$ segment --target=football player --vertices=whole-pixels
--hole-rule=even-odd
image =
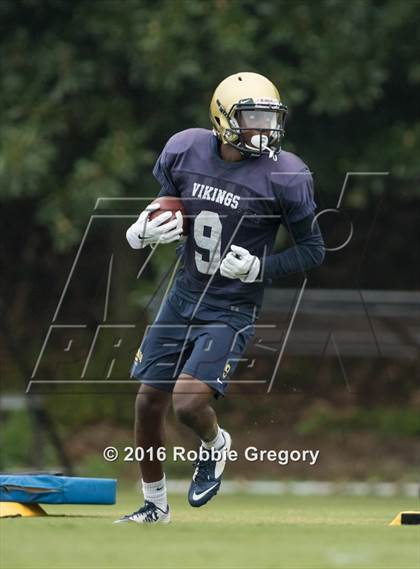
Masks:
[[[173,196],[181,199],[190,220],[190,231],[183,245],[181,265],[170,293],[139,350],[132,368],[132,376],[141,382],[136,402],[136,446],[154,450],[165,445],[165,417],[171,402],[178,420],[191,429],[201,441],[201,448],[223,450],[217,458],[204,455],[195,465],[188,497],[191,506],[200,507],[217,494],[225,465],[225,456],[231,445],[231,435],[219,426],[211,401],[224,393],[228,382],[254,331],[254,325],[263,297],[264,284],[288,274],[306,271],[321,264],[324,257],[323,241],[314,213],[313,179],[308,168],[299,157],[281,149],[287,111],[274,84],[260,74],[244,72],[227,77],[215,90],[210,106],[211,130],[196,128],[184,130],[171,137],[157,160],[153,173],[161,187],[160,196]],[[147,453],[140,464],[144,505],[137,511],[118,520],[142,523],[167,523],[170,519],[164,471],[158,457]],[[150,219],[149,214],[161,207],[155,203],[147,208],[127,231],[127,240],[132,248],[139,249],[151,244],[175,242],[181,238],[183,215],[165,212]],[[271,253],[280,223],[285,226],[294,245],[279,253]]]

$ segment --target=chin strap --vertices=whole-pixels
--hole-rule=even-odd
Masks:
[[[267,146],[266,146],[262,148],[265,149],[267,149],[269,153],[269,158],[276,162],[278,158],[277,153],[272,149],[271,149]]]

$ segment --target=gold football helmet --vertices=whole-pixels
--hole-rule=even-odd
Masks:
[[[288,108],[281,102],[279,92],[272,82],[260,74],[249,72],[243,72],[229,76],[220,83],[213,94],[210,106],[210,118],[214,132],[222,144],[229,144],[237,149],[245,156],[260,156],[265,153],[275,160],[281,149],[281,142],[284,135],[284,126]]]

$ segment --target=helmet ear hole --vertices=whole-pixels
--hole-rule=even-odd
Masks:
[[[220,125],[221,124],[220,121],[219,117],[215,116],[214,118],[216,122]]]

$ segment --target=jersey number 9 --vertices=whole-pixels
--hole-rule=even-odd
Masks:
[[[194,226],[194,238],[197,245],[200,249],[206,250],[205,255],[195,250],[195,260],[198,271],[204,274],[211,275],[217,271],[220,265],[221,255],[222,224],[217,213],[203,209],[195,219]]]

